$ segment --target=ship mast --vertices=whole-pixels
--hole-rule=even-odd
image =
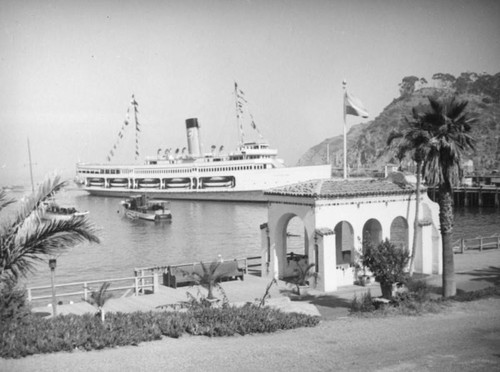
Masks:
[[[32,192],[34,192],[35,191],[34,186],[33,174],[32,167],[33,163],[32,162],[30,146],[29,137],[27,139],[28,152],[29,158],[29,165],[31,182]]]
[[[244,134],[242,126],[241,115],[243,112],[243,105],[240,99],[244,99],[239,93],[239,91],[237,83],[235,81],[234,86],[235,102],[236,118],[238,130],[238,136],[240,149],[243,145],[244,141]]]

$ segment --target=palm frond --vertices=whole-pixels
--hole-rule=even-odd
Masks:
[[[10,197],[9,196],[6,191],[2,189],[1,191],[0,189],[0,211],[4,208],[11,204],[15,203],[15,199],[14,199]]]
[[[94,305],[100,308],[102,308],[106,302],[106,301],[112,297],[112,294],[108,292],[109,286],[110,286],[110,282],[104,282],[97,291],[92,291],[91,293],[90,300],[89,302]]]
[[[67,220],[46,220],[42,219],[43,207],[42,202],[46,201],[68,183],[57,176],[53,179],[47,178],[36,192],[22,200],[14,218],[2,224],[0,231],[0,276],[11,276],[17,279],[21,276],[25,276],[32,271],[36,262],[42,260],[48,255],[55,255],[66,249],[84,241],[99,243],[96,227],[86,218],[75,218]]]

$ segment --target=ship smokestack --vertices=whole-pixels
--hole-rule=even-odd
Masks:
[[[187,140],[188,146],[188,151],[190,155],[194,157],[201,156],[201,147],[199,135],[199,126],[197,118],[191,118],[186,120]]]

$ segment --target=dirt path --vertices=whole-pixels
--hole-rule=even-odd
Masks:
[[[315,328],[294,330],[274,334],[215,338],[185,336],[180,339],[169,339],[128,347],[100,351],[63,353],[33,356],[18,360],[0,360],[0,371],[152,371],[161,370],[184,371],[300,371],[355,370],[402,371],[500,371],[500,299],[496,298],[469,303],[456,304],[442,313],[417,317],[396,317],[376,319],[343,318],[332,321],[325,321]]]

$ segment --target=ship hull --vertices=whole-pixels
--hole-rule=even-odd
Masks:
[[[331,174],[331,165],[322,165],[299,167],[282,167],[271,168],[272,163],[252,162],[246,162],[223,162],[217,163],[173,166],[157,165],[144,167],[114,166],[110,169],[91,165],[80,165],[78,176],[80,177],[80,186],[89,193],[96,196],[127,197],[133,195],[146,194],[151,197],[163,199],[265,202],[264,190],[315,179],[329,178]],[[127,174],[127,186],[116,187],[115,179],[117,172],[122,179]],[[99,179],[104,185],[96,185],[96,176],[90,172],[99,172]]]
[[[256,202],[267,202],[262,190],[250,191],[234,191],[226,190],[222,191],[210,190],[187,190],[181,191],[173,189],[169,190],[120,189],[88,188],[84,188],[91,196],[112,197],[128,197],[132,195],[141,195],[145,194],[150,197],[157,199],[176,200],[189,200],[212,201],[233,201]]]

